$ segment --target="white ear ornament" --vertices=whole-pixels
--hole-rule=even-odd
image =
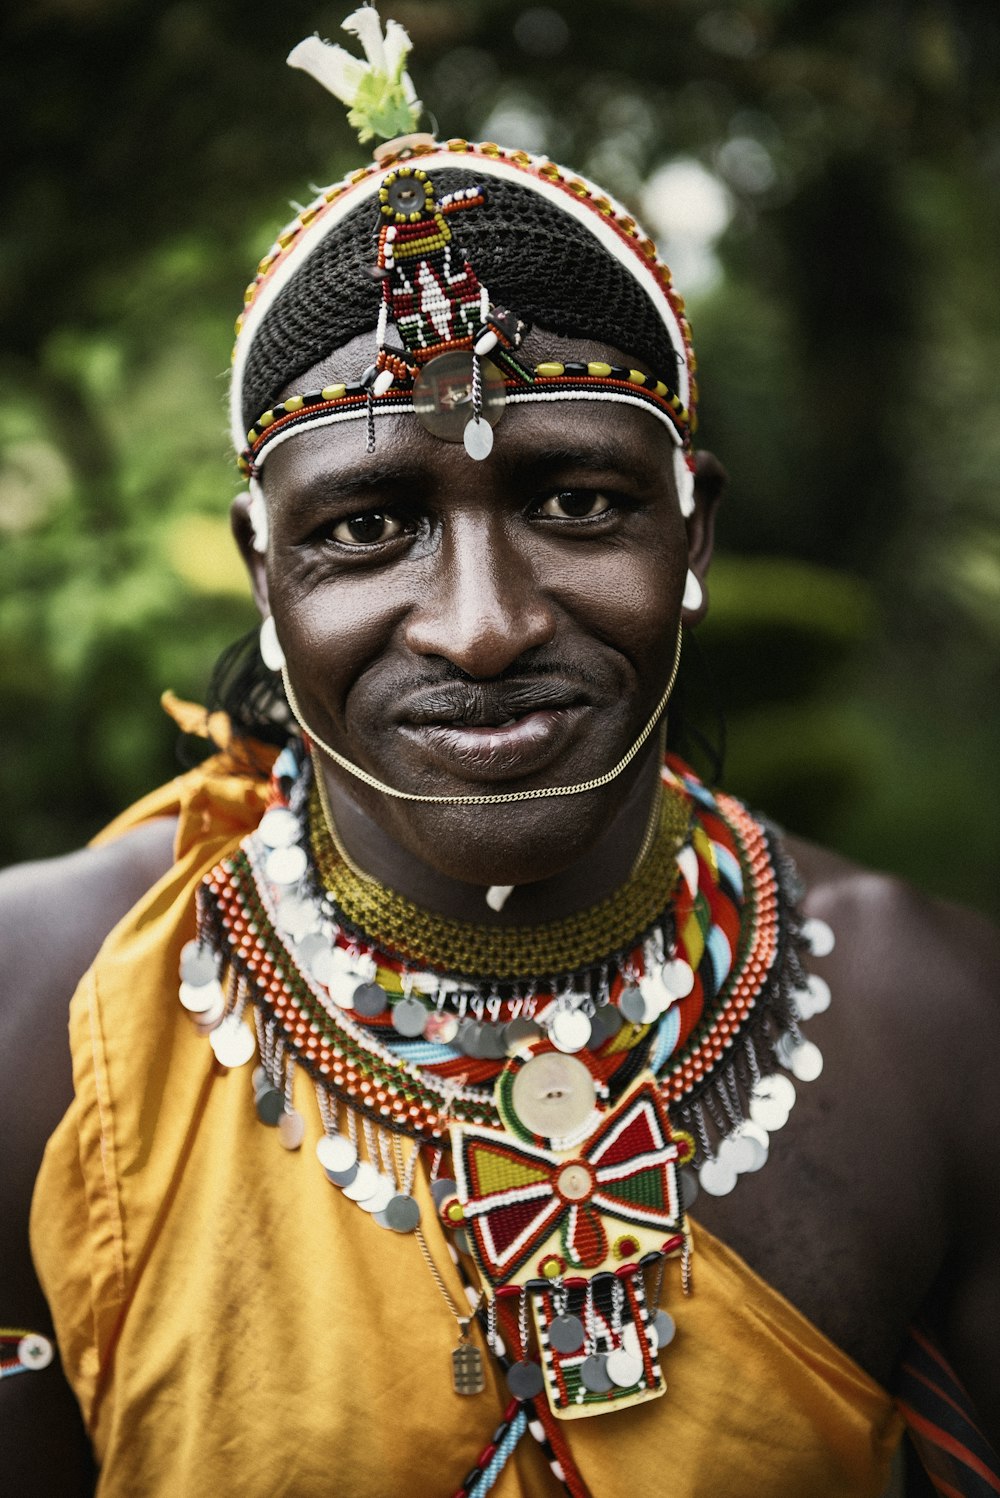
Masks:
[[[265,665],[271,670],[277,673],[281,671],[285,664],[285,656],[278,639],[273,616],[269,615],[262,622],[259,635],[259,650]]]
[[[702,605],[704,598],[702,586],[698,578],[692,570],[688,569],[684,589],[682,603],[683,608],[691,612],[697,611]]]
[[[689,464],[688,455],[683,449],[675,448],[673,456],[674,462],[675,481],[681,514],[686,519],[694,512],[694,484],[695,478],[693,470]]]
[[[248,514],[252,529],[254,550],[260,554],[266,553],[268,541],[268,526],[266,505],[261,485],[257,479],[251,478],[249,484],[249,496]]]

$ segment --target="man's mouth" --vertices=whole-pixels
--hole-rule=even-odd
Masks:
[[[576,684],[545,678],[522,682],[470,683],[449,682],[423,689],[404,703],[399,715],[401,731],[442,768],[460,776],[494,780],[524,776],[541,769],[563,750],[590,704],[588,695]]]

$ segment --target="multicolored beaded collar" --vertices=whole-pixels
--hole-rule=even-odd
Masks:
[[[635,872],[611,902],[549,927],[488,933],[420,910],[346,865],[325,825],[308,757],[285,749],[275,764],[272,804],[255,832],[209,874],[198,894],[199,935],[181,954],[181,1000],[225,1066],[244,1065],[259,1051],[253,1091],[258,1114],[291,1150],[302,1144],[305,1123],[293,1102],[293,1072],[301,1066],[315,1083],[324,1131],[316,1152],[327,1177],[385,1229],[420,1234],[420,1207],[412,1192],[420,1159],[429,1156],[432,1192],[456,1262],[483,1287],[486,1344],[504,1362],[515,1399],[546,1398],[546,1418],[572,1419],[659,1396],[665,1388],[656,1355],[673,1335],[673,1319],[658,1306],[664,1257],[689,1254],[686,1210],[699,1189],[722,1195],[767,1159],[770,1135],[785,1123],[799,1081],[817,1076],[823,1061],[799,1024],[829,1003],[829,991],[801,967],[804,950],[829,951],[829,928],[795,916],[796,877],[770,830],[731,797],[711,794],[682,762],[667,758],[658,821]],[[455,1391],[477,1392],[476,1351],[465,1333],[455,1354]]]

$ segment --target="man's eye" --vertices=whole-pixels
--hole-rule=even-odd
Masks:
[[[611,500],[601,492],[571,490],[554,493],[544,500],[539,507],[538,513],[549,518],[568,519],[590,518],[606,512],[611,508]]]
[[[398,518],[379,512],[372,511],[360,514],[340,521],[333,529],[331,537],[338,542],[348,545],[371,545],[389,540],[400,534],[403,529],[403,524]]]

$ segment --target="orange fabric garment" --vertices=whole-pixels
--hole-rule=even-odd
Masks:
[[[267,786],[221,755],[140,804],[110,829],[114,835],[151,816],[179,814],[176,866],[113,932],[73,1000],[70,1027],[77,1097],[47,1148],[33,1203],[31,1245],[53,1313],[68,1377],[76,1390],[102,1469],[99,1498],[425,1498],[453,1493],[486,1444],[510,1396],[494,1380],[480,1397],[459,1398],[451,1390],[449,1365],[458,1330],[412,1238],[384,1231],[327,1182],[314,1156],[321,1125],[308,1077],[297,1074],[295,1098],[308,1123],[304,1147],[290,1155],[256,1118],[248,1068],[224,1073],[176,1000],[179,947],[194,934],[194,892],[201,877],[258,820]],[[677,1337],[663,1358],[669,1392],[653,1404],[563,1425],[580,1472],[595,1498],[878,1498],[902,1427],[889,1396],[740,1260],[704,1231],[695,1231],[695,1294],[684,1300],[672,1264],[663,1298],[677,1321]],[[533,1438],[525,1436],[493,1491],[501,1498],[549,1498],[559,1490]],[[429,1246],[458,1306],[463,1295],[418,1176]]]

